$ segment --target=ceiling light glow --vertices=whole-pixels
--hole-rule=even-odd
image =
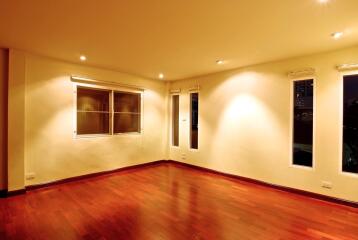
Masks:
[[[161,73],[158,75],[159,79],[163,79],[164,78],[164,74],[162,73]]]
[[[87,60],[86,56],[82,55],[80,57],[81,62],[82,61],[86,61]]]
[[[220,65],[224,64],[224,61],[222,60],[218,60],[217,59],[216,64]]]
[[[343,32],[336,32],[331,34],[332,38],[337,39],[341,38],[343,36]]]
[[[318,0],[319,3],[324,4],[328,3],[330,1],[328,0]]]

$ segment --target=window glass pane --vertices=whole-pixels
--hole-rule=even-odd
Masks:
[[[115,133],[138,132],[140,132],[141,121],[141,117],[140,113],[141,109],[141,95],[137,93],[114,92],[114,107],[113,105],[114,110],[113,131]]]
[[[123,113],[115,113],[114,116],[114,133],[118,133],[135,132],[140,132],[140,116],[139,114]]]
[[[140,94],[133,93],[115,92],[114,95],[114,112],[123,112],[140,113]]]
[[[77,134],[109,134],[109,113],[87,112],[77,112]]]
[[[77,91],[77,111],[103,111],[108,112],[109,110],[109,91],[105,91],[94,89],[78,88]]]
[[[344,85],[343,118],[343,162],[342,167],[344,172],[354,173],[358,173],[358,75],[351,76],[344,76]]]
[[[105,90],[93,89],[78,87],[77,90],[77,134],[109,134],[109,123],[110,119],[109,106],[109,102],[110,92]]]
[[[301,81],[294,81],[294,113],[293,146],[293,164],[303,166],[312,167],[313,161],[313,144],[313,86],[313,80],[305,80]]]
[[[199,105],[198,101],[199,101],[198,97],[198,93],[192,93],[190,94],[191,102],[191,125],[190,129],[191,131],[190,135],[191,143],[191,148],[194,149],[198,149],[198,105]]]
[[[179,95],[173,95],[172,98],[172,142],[173,146],[179,146]]]

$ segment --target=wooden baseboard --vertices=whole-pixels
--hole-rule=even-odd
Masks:
[[[167,162],[166,160],[157,160],[159,161],[154,161],[152,162],[134,165],[132,166],[124,167],[112,170],[94,173],[87,174],[68,178],[40,184],[26,186],[25,189],[22,189],[14,191],[8,191],[6,190],[0,191],[0,197],[9,197],[24,194],[28,191],[39,189],[61,184],[77,181],[83,180],[85,179],[98,177],[108,175],[126,171],[133,170],[140,168],[150,167],[151,166],[156,165]]]
[[[5,188],[4,190],[0,190],[0,198],[5,198],[7,195],[7,191]]]
[[[207,172],[213,174],[220,175],[226,177],[256,184],[276,189],[283,191],[301,195],[312,198],[332,203],[351,207],[358,208],[358,202],[355,202],[337,198],[312,192],[283,186],[281,185],[277,185],[258,180],[227,173],[222,172],[215,170],[199,166],[181,162],[173,160],[168,160],[167,163],[174,164],[194,169]]]
[[[101,176],[113,174],[125,171],[133,170],[135,169],[147,167],[160,164],[166,162],[166,160],[160,160],[156,161],[140,164],[120,168],[112,170],[93,173],[68,178],[54,181],[50,182],[33,185],[26,186],[26,191],[34,190],[36,189],[43,188],[66,183],[77,181],[90,178],[99,177]]]
[[[6,197],[10,197],[24,194],[26,193],[26,189],[21,189],[17,190],[11,191],[6,191]]]
[[[324,201],[342,205],[351,207],[358,208],[358,202],[354,202],[329,196],[307,191],[273,184],[258,180],[237,175],[226,173],[211,169],[199,166],[181,162],[173,160],[160,160],[152,162],[130,166],[102,172],[88,174],[55,181],[41,184],[27,186],[26,189],[23,189],[9,192],[5,190],[0,191],[0,197],[4,197],[13,196],[20,194],[27,193],[25,192],[41,188],[77,181],[85,179],[108,175],[130,170],[134,170],[140,168],[149,167],[155,165],[166,164],[170,164],[187,167],[193,169],[210,173],[234,179],[264,186],[292,193],[297,194],[316,199]]]

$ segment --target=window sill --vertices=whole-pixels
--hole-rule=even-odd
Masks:
[[[116,136],[131,135],[142,135],[142,132],[128,132],[124,133],[115,133],[112,135],[110,136]]]
[[[354,173],[348,172],[340,171],[340,174],[345,176],[348,177],[354,178],[358,178],[358,173]]]
[[[305,166],[291,164],[290,167],[293,168],[305,170],[310,171],[314,171],[314,167],[312,166],[313,167]]]
[[[189,151],[192,152],[199,152],[199,149],[193,148],[189,148]]]
[[[83,139],[100,138],[112,137],[121,136],[141,136],[142,134],[143,133],[131,132],[127,132],[129,133],[125,133],[107,134],[93,134],[75,135],[74,138],[77,139]]]

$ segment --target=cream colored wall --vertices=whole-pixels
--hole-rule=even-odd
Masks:
[[[167,83],[145,79],[117,72],[62,62],[55,60],[14,51],[25,55],[25,66],[11,66],[16,70],[25,72],[25,84],[20,86],[25,88],[24,96],[25,100],[23,121],[25,128],[24,156],[22,160],[25,166],[25,175],[36,174],[34,179],[25,181],[25,185],[39,184],[80,175],[114,169],[157,160],[164,159],[167,146],[167,123],[166,118],[167,112],[166,103]],[[73,84],[70,80],[71,75],[81,76],[89,78],[141,86],[145,88],[143,95],[144,100],[143,115],[143,134],[126,134],[115,136],[88,138],[74,138],[73,134],[74,128],[74,101]],[[23,179],[24,175],[10,169],[10,175],[19,180]],[[21,165],[21,157],[13,157],[14,161]],[[15,154],[17,150],[14,145],[10,153]],[[22,58],[13,53],[12,58]],[[17,189],[18,185],[14,186],[10,189]],[[12,108],[9,113],[13,112]]]
[[[259,65],[181,81],[173,82],[169,88],[174,89],[183,89],[180,98],[180,148],[170,148],[170,158],[224,172],[256,179],[275,184],[314,192],[353,201],[358,201],[358,175],[352,176],[340,172],[340,152],[342,89],[342,77],[335,67],[338,63],[358,63],[358,47],[323,54]],[[315,168],[311,170],[290,166],[290,119],[291,109],[290,105],[291,81],[287,76],[288,71],[311,67],[316,69],[316,109],[315,119],[316,123],[315,136]],[[199,104],[199,151],[189,150],[189,100],[188,89],[194,86],[198,81],[200,85]],[[334,187],[330,190],[321,187],[321,181],[331,181]]]
[[[6,141],[7,143],[6,131],[7,127],[6,123],[6,119],[7,113],[6,115],[7,95],[7,85],[8,77],[7,79],[8,67],[8,54],[7,50],[0,48],[0,190],[7,189],[7,167],[6,160],[7,156],[6,151]]]
[[[25,84],[26,71],[25,67],[26,63],[25,54],[15,50],[10,49],[9,54],[9,71],[8,94],[8,161],[7,165],[8,171],[8,191],[16,191],[24,188],[25,181],[24,177],[25,155]]]

